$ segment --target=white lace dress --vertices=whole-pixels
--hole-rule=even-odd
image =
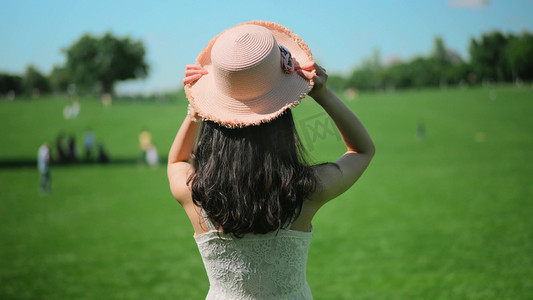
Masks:
[[[306,269],[308,252],[313,231],[307,232],[288,230],[282,230],[278,233],[274,232],[262,235],[248,234],[240,239],[235,238],[230,235],[219,234],[209,219],[205,218],[210,231],[194,237],[203,260],[210,283],[210,288],[206,299],[274,299],[278,300],[289,299],[312,299],[312,294],[306,279]]]

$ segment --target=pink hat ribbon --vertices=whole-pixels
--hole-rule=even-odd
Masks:
[[[297,61],[294,67],[295,72],[302,77],[308,80],[313,80],[314,77],[316,77],[315,63],[314,62],[304,65],[300,65]]]

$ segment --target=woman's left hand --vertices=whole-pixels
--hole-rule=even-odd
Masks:
[[[183,80],[184,85],[195,82],[199,79],[204,75],[208,74],[208,71],[198,64],[190,64],[186,66],[185,76]]]

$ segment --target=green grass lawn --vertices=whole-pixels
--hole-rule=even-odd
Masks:
[[[497,87],[490,98],[488,88],[410,91],[391,94],[363,94],[348,104],[366,124],[376,143],[377,153],[367,172],[353,188],[324,207],[314,220],[314,235],[309,255],[308,278],[315,299],[533,299],[533,191],[533,161],[531,157],[533,146],[533,90],[529,88]],[[151,168],[134,164],[52,166],[52,194],[40,196],[37,187],[38,173],[34,167],[0,166],[0,299],[203,299],[208,289],[208,281],[186,216],[169,192],[165,167]],[[43,99],[0,103],[0,161],[35,159],[37,148],[45,141],[53,142],[60,131],[75,134],[80,150],[83,133],[89,127],[105,145],[112,158],[138,158],[138,133],[144,127],[148,128],[161,155],[165,155],[186,112],[183,98],[171,103],[133,103],[117,102],[107,109],[94,99],[82,99],[80,117],[66,121],[61,114],[68,99]],[[331,128],[331,123],[310,98],[294,109],[297,126],[314,162],[333,160],[345,151],[339,137]],[[419,122],[425,123],[425,140],[417,139],[416,129]]]

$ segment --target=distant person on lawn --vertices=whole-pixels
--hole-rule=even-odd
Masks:
[[[94,134],[90,128],[86,130],[84,134],[84,141],[85,159],[86,161],[90,161],[92,157],[93,146],[94,142]]]
[[[139,134],[139,147],[141,151],[140,158],[140,162],[145,163],[146,161],[146,155],[148,150],[152,144],[152,138],[151,134],[147,129],[143,129]]]
[[[45,143],[38,149],[37,160],[37,165],[39,173],[39,190],[41,194],[48,194],[51,189],[51,178],[49,164],[50,166],[50,147],[49,143]]]

